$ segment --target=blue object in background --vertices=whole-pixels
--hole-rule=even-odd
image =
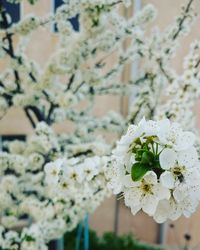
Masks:
[[[89,217],[87,213],[84,220],[84,221],[79,224],[78,227],[77,232],[76,243],[75,250],[80,250],[81,244],[82,234],[83,232],[84,248],[82,249],[87,250],[89,250]],[[84,228],[84,233],[83,231]]]
[[[89,218],[88,214],[86,214],[84,222],[84,250],[89,250]]]
[[[79,14],[76,15],[76,16],[69,19],[69,21],[70,21],[72,25],[74,30],[78,32],[80,27],[79,26]]]
[[[62,238],[56,241],[56,250],[64,250],[64,239],[62,236]]]
[[[8,2],[7,0],[1,0],[0,2],[1,6],[3,6],[6,10],[6,12],[10,15],[12,22],[12,23],[11,22],[9,26],[8,24],[8,27],[4,27],[4,28],[8,28],[13,22],[14,23],[16,23],[20,21],[21,11],[20,7],[20,3],[16,3],[16,4]]]
[[[80,27],[79,26],[79,14],[77,14],[77,15],[69,19],[68,19],[71,23],[73,27],[74,30],[78,32]],[[54,14],[59,6],[60,7],[64,2],[63,1],[63,0],[53,0],[54,4],[53,8]],[[57,26],[58,25],[54,24],[54,31],[56,32],[58,31]]]
[[[82,235],[83,227],[82,221],[78,226],[77,233],[76,241],[75,250],[80,250],[81,239]]]

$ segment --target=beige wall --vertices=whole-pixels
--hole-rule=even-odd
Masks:
[[[137,237],[145,241],[152,242],[156,242],[158,233],[158,225],[149,217],[141,213],[134,217],[130,212],[130,210],[124,206],[122,201],[120,201],[119,218],[119,233],[133,232]],[[33,35],[33,41],[27,52],[31,58],[36,59],[43,66],[54,49],[57,42],[57,36],[50,31],[39,29],[38,32]],[[8,113],[0,122],[0,134],[23,134],[29,133],[32,131],[31,127],[24,114],[23,111],[16,109],[12,109]],[[91,217],[91,227],[95,229],[100,233],[113,229],[115,208],[115,198],[113,197],[104,202]],[[173,20],[175,15],[179,12],[180,6],[184,1],[182,0],[143,0],[143,4],[152,3],[158,8],[158,17],[154,23],[162,29]],[[200,218],[200,209],[193,215],[191,219],[181,219],[176,222],[178,238],[181,238],[184,233],[188,230],[193,234],[193,244],[197,244],[200,240],[199,239],[200,226],[198,222]],[[126,101],[123,101],[118,98],[110,97],[100,97],[95,108],[95,112],[99,115],[106,113],[108,109],[123,110],[127,105]],[[187,52],[189,43],[194,39],[200,39],[199,24],[198,20],[193,27],[189,38],[184,38],[183,40],[182,47],[178,50],[178,54],[175,60],[173,60],[173,65],[180,73],[181,71],[183,57]],[[51,8],[49,0],[39,0],[35,7],[29,6],[24,0],[24,13],[26,14],[34,11],[36,13],[42,16],[46,14]],[[69,131],[69,123],[56,125],[56,130],[60,132]],[[174,233],[168,231],[167,238],[167,242],[175,244],[175,240]],[[200,12],[200,1],[196,1],[196,8],[197,12]],[[200,128],[200,119],[197,107],[198,125]],[[98,105],[99,102],[105,105]]]

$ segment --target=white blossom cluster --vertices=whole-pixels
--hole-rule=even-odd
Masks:
[[[33,223],[28,229],[26,224],[22,224],[24,228],[23,229],[20,233],[15,230],[9,230],[5,228],[2,225],[0,228],[0,235],[1,249],[5,249],[34,250],[36,249],[41,250],[47,250],[48,248],[46,244],[46,240],[47,241],[50,239],[54,239],[54,237],[62,236],[63,233],[65,229],[65,224],[63,220],[61,219],[55,219],[51,221],[43,221],[39,223]]]
[[[106,187],[106,180],[104,176],[103,168],[107,161],[107,157],[101,157],[95,156],[93,157],[89,157],[83,160],[79,158],[63,159],[59,159],[54,162],[51,162],[45,165],[45,173],[46,175],[45,180],[47,184],[47,192],[49,196],[53,201],[53,202],[58,203],[57,208],[66,220],[68,225],[67,230],[73,229],[81,219],[83,219],[86,213],[92,213],[96,207],[99,206],[102,201],[110,193]]]
[[[64,0],[62,5],[55,11],[42,18],[34,15],[27,16],[19,22],[6,28],[12,22],[6,10],[0,8],[0,21],[3,28],[0,29],[0,60],[5,61],[7,66],[0,72],[0,117],[1,119],[12,106],[23,109],[35,129],[34,135],[28,137],[26,142],[16,141],[5,144],[7,152],[0,152],[0,225],[0,249],[46,250],[48,241],[59,237],[66,231],[70,231],[82,220],[86,213],[91,213],[109,193],[106,184],[105,173],[109,179],[109,186],[117,193],[123,192],[126,205],[130,206],[134,214],[141,209],[161,222],[169,218],[174,220],[182,214],[189,216],[195,209],[198,203],[199,177],[197,154],[194,145],[194,137],[191,133],[182,131],[181,127],[194,130],[194,115],[192,111],[194,103],[199,97],[199,41],[194,41],[184,63],[183,74],[178,75],[170,65],[171,59],[175,56],[181,36],[187,35],[196,16],[191,0],[185,5],[173,24],[162,32],[155,28],[147,36],[146,27],[156,16],[156,11],[152,5],[147,5],[137,14],[128,19],[120,14],[120,9],[123,5],[128,8],[133,1],[129,0]],[[56,23],[58,42],[55,49],[46,61],[45,65],[41,65],[28,57],[27,51],[32,41],[32,35],[40,29],[51,29]],[[119,111],[108,110],[107,114],[97,117],[93,114],[97,97],[106,95],[129,96],[133,90],[135,95],[128,118],[121,115]],[[156,122],[143,120],[138,126],[130,125],[128,132],[120,141],[113,153],[111,166],[103,168],[107,161],[113,146],[113,141],[105,140],[102,135],[106,132],[121,135],[129,120],[133,125],[144,116],[150,119],[159,119],[168,118],[181,124],[180,126],[167,120]],[[128,82],[122,82],[121,75],[126,64],[133,63],[139,59],[142,63],[137,75]],[[67,120],[74,125],[74,133],[56,135],[49,125]],[[74,30],[70,21],[76,15],[79,26],[79,31]],[[20,233],[15,230],[24,220],[25,222]],[[110,55],[115,55],[115,59],[109,64]],[[38,0],[28,0],[32,5]],[[19,0],[9,0],[13,2],[24,2]],[[129,41],[129,47],[124,45]],[[166,92],[169,96],[165,99]]]
[[[34,112],[38,120],[47,122],[49,124],[66,120],[74,120],[85,123],[84,117],[88,116],[90,120],[94,120],[96,124],[94,127],[101,127],[101,119],[96,119],[94,115],[90,116],[94,102],[94,96],[105,95],[109,94],[116,95],[128,94],[131,84],[122,85],[119,79],[122,71],[125,64],[133,57],[133,61],[137,54],[137,44],[132,46],[135,48],[130,54],[130,50],[124,50],[123,44],[126,38],[130,38],[136,41],[144,26],[155,17],[155,9],[150,5],[145,6],[142,12],[128,20],[118,13],[118,6],[121,6],[123,1],[113,1],[64,1],[64,4],[58,8],[54,16],[50,15],[44,18],[33,16],[27,16],[20,22],[11,26],[7,29],[7,33],[1,30],[2,41],[0,48],[2,52],[2,59],[8,60],[8,67],[0,73],[0,116],[4,115],[6,111],[12,106],[23,108],[29,113]],[[44,67],[39,66],[36,62],[29,59],[26,54],[27,47],[31,42],[31,34],[41,26],[48,29],[52,22],[56,22],[58,30],[57,34],[59,39],[57,49],[52,54]],[[80,32],[74,31],[71,24],[68,19],[75,16],[79,13],[79,20]],[[112,65],[108,65],[106,58],[113,53],[117,53],[117,61]],[[76,107],[86,100],[89,106],[81,112]],[[7,24],[6,15],[2,12],[2,22]],[[13,40],[15,35],[19,35],[20,38],[14,45]],[[108,128],[116,122],[111,119],[106,126]],[[119,120],[116,127],[122,127],[121,121]],[[124,1],[128,6],[129,1]],[[103,28],[107,26],[106,30]]]
[[[83,139],[78,139],[78,135],[70,138],[64,135],[56,136],[48,125],[43,122],[37,125],[34,135],[29,137],[26,142],[16,140],[5,144],[9,152],[0,152],[1,175],[0,188],[1,192],[0,197],[0,222],[2,226],[2,232],[8,231],[8,234],[2,233],[2,241],[0,241],[0,246],[4,249],[11,249],[12,244],[16,244],[17,249],[39,249],[44,245],[43,249],[50,240],[61,237],[66,231],[70,231],[75,228],[80,221],[83,220],[86,213],[92,213],[95,209],[109,194],[106,184],[103,168],[107,161],[107,157],[102,157],[109,151],[109,147],[98,137],[98,144],[88,139],[83,142]],[[21,233],[14,232],[13,229],[22,225],[24,228]],[[66,145],[67,149],[61,146]]]
[[[0,73],[0,116],[2,117],[10,107],[14,106],[23,109],[35,128],[35,135],[29,137],[26,142],[14,141],[7,144],[8,152],[0,152],[1,172],[0,186],[2,191],[0,204],[2,232],[1,248],[31,249],[46,249],[46,243],[75,228],[84,217],[86,213],[91,213],[103,200],[109,193],[107,189],[103,170],[104,158],[98,157],[109,154],[111,146],[106,143],[100,135],[96,136],[96,130],[122,133],[126,122],[118,112],[110,111],[105,116],[96,117],[92,114],[96,96],[109,94],[120,95],[128,92],[129,86],[122,86],[118,78],[127,60],[121,58],[124,39],[131,34],[125,30],[136,24],[144,24],[150,20],[153,10],[149,8],[130,22],[118,14],[118,1],[64,1],[63,5],[56,11],[55,15],[49,15],[45,17],[27,16],[20,22],[0,31],[2,38],[0,52],[2,60],[7,60],[8,66]],[[34,61],[30,60],[27,55],[27,48],[31,41],[31,35],[41,27],[47,29],[56,21],[58,41],[57,48],[43,68]],[[75,131],[73,135],[55,135],[48,125],[66,120],[73,122],[75,126]],[[52,190],[51,175],[47,169],[56,164],[65,158],[67,165],[61,171],[60,178]],[[106,57],[119,49],[119,58],[112,67],[107,68]],[[79,14],[79,20],[80,32],[74,31],[68,19]],[[6,26],[11,23],[7,13],[3,11],[1,15],[1,21]],[[78,180],[71,175],[78,172],[83,178]],[[105,32],[104,28],[106,17],[110,25]],[[119,17],[122,21],[120,30],[116,21]],[[87,102],[87,107],[80,110],[83,101]],[[15,233],[14,228],[22,228],[21,233]],[[14,36],[20,37],[14,43]],[[67,189],[67,181],[70,185],[70,189]],[[23,225],[24,219],[28,225]]]
[[[198,95],[198,90],[194,95],[194,88],[184,88],[185,84],[193,85],[192,82],[196,82],[197,87],[199,81],[198,72],[199,61],[200,55],[198,49],[198,41],[194,41],[191,45],[190,53],[185,59],[183,70],[181,74],[176,72],[174,68],[171,64],[172,59],[176,56],[177,49],[179,49],[182,41],[179,39],[186,35],[187,35],[196,19],[196,14],[192,2],[194,1],[188,1],[186,6],[183,7],[180,15],[176,18],[175,22],[167,27],[162,33],[156,26],[146,40],[145,38],[147,35],[145,32],[141,33],[139,38],[140,65],[140,69],[133,80],[134,90],[135,95],[131,104],[130,111],[130,123],[139,122],[142,118],[144,116],[149,119],[159,119],[168,118],[180,123],[187,129],[194,129],[194,126],[188,126],[191,122],[191,118],[194,119],[194,115],[192,109],[194,102]],[[188,63],[192,57],[193,63]],[[186,95],[191,101],[186,100]],[[188,107],[186,112],[185,109],[186,105]],[[167,99],[166,97],[166,93],[168,93]],[[185,79],[191,76],[191,78]]]
[[[183,65],[183,74],[179,75],[175,74],[172,83],[168,86],[167,90],[167,94],[168,100],[157,107],[156,113],[156,117],[160,119],[160,118],[167,117],[170,119],[182,124],[184,128],[195,130],[195,117],[193,113],[193,109],[195,102],[199,99],[200,95],[200,76],[198,67],[200,63],[200,41],[194,41],[191,45],[189,54],[185,58]]]
[[[126,134],[122,137],[113,151],[111,161],[108,165],[108,175],[109,181],[108,186],[112,189],[115,194],[123,194],[126,206],[130,207],[134,215],[141,209],[150,216],[153,216],[156,221],[161,223],[169,219],[174,220],[178,218],[182,215],[189,217],[195,211],[200,199],[200,163],[198,159],[197,151],[194,145],[196,137],[192,132],[184,131],[178,123],[172,123],[167,119],[156,122],[151,120],[147,121],[143,118],[138,125],[130,125]]]

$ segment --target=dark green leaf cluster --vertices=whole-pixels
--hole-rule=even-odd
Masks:
[[[139,241],[134,238],[132,234],[125,235],[121,236],[116,236],[113,232],[109,232],[105,233],[102,237],[98,237],[96,233],[97,232],[95,232],[91,230],[89,236],[90,241],[89,244],[91,250],[164,250],[159,247],[154,246],[139,242]],[[74,230],[74,231],[65,235],[65,249],[68,250],[74,250],[75,248],[76,234],[76,230]],[[81,241],[81,246],[80,250],[83,250],[83,238]]]
[[[133,182],[134,181],[138,181],[149,171],[154,171],[158,176],[159,177],[162,172],[162,170],[160,166],[159,160],[158,143],[154,142],[152,137],[147,137],[145,143],[137,142],[137,147],[133,147],[131,150],[133,154],[134,152],[136,162],[132,165],[131,174]],[[140,145],[139,149],[138,145]]]

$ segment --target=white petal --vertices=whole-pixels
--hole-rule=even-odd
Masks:
[[[134,137],[135,139],[135,133],[137,129],[137,126],[135,125],[130,125],[128,128],[126,135],[122,137],[123,138],[119,141],[123,142],[124,139],[125,141],[125,137],[127,141],[129,137],[130,138],[130,142],[133,141]]]
[[[174,150],[167,148],[165,149],[161,152],[161,153],[159,157],[161,167],[164,169],[166,169],[166,170],[171,168],[174,167],[174,166],[176,162],[176,158],[177,156]]]
[[[163,200],[159,202],[157,207],[156,212],[154,215],[154,220],[158,223],[163,223],[167,220],[171,210],[170,204],[168,200]]]
[[[131,211],[133,215],[136,215],[139,210],[141,209],[141,205],[137,205],[139,206],[133,206],[131,207]]]
[[[159,130],[164,130],[165,131],[169,129],[170,127],[170,120],[168,119],[164,119],[159,121],[158,122]]]
[[[134,134],[128,134],[128,131],[127,134],[121,137],[120,141],[118,141],[117,145],[130,145],[128,144],[132,143],[133,139],[135,138]]]
[[[51,163],[47,163],[44,167],[44,170],[46,174],[49,174],[51,167]]]
[[[144,116],[142,119],[138,124],[139,127],[144,127],[145,126],[147,122]]]
[[[115,194],[119,194],[121,191],[122,193],[123,187],[122,183],[121,183],[119,178],[115,176],[115,177],[110,180],[107,184],[108,189],[112,189],[113,193]]]
[[[146,173],[144,177],[145,182],[149,184],[157,184],[157,175],[152,171],[150,171]]]
[[[198,155],[196,149],[193,147],[190,148],[186,150],[182,151],[181,150],[178,154],[178,162],[180,166],[184,166],[189,168],[193,167],[198,160]]]
[[[182,133],[182,129],[180,124],[175,122],[171,124],[170,133],[170,134],[175,136],[175,138],[178,134]]]
[[[142,194],[142,193],[139,188],[130,188],[132,189],[128,189],[124,191],[124,195],[125,205],[130,207],[134,207],[139,205],[140,203],[141,198]]]
[[[149,121],[148,121],[145,127],[145,132],[146,136],[150,136],[157,135],[158,127],[158,126],[157,122],[151,120]]]
[[[127,144],[123,144],[119,142],[118,141],[117,146],[112,152],[112,154],[118,158],[120,157],[121,158],[122,156],[127,154],[129,147],[129,145]]]
[[[165,187],[171,189],[174,187],[175,181],[174,176],[171,172],[167,171],[165,171],[165,172],[161,174],[160,179],[161,184]]]
[[[184,199],[186,194],[184,194],[186,193],[182,191],[184,190],[181,190],[177,188],[177,189],[174,190],[173,195],[174,199],[178,202],[180,202]]]
[[[139,138],[145,131],[144,130],[147,122],[146,121],[144,117],[143,118],[140,122],[139,122],[137,127],[135,128],[134,135],[134,139]]]
[[[155,212],[157,207],[158,201],[158,200],[155,196],[151,195],[148,195],[144,197],[142,201],[142,208],[144,212],[151,216],[154,215]]]
[[[167,136],[169,132],[170,126],[170,121],[167,119],[165,119],[158,122],[158,130],[157,135],[161,142],[165,144],[167,143]]]
[[[159,200],[168,199],[170,198],[170,190],[168,188],[164,187],[163,187],[160,183],[152,187],[152,191],[153,193]]]
[[[178,151],[181,150],[185,150],[194,145],[196,137],[192,132],[183,132],[179,134],[177,138],[176,143],[175,149]]]
[[[190,211],[183,211],[183,215],[187,218],[190,218],[192,214]]]
[[[159,135],[163,135],[169,132],[170,127],[170,123],[169,119],[164,119],[159,121],[158,122],[158,133]]]
[[[169,219],[173,220],[174,221],[178,219],[182,214],[180,210],[178,208],[174,208],[176,209],[172,210],[171,215],[170,213]]]
[[[124,175],[126,176],[122,177],[122,182],[125,187],[131,187],[135,186],[135,184],[132,179],[130,174],[128,175]]]
[[[134,139],[139,138],[144,132],[144,127],[142,126],[138,126],[138,127],[134,134]]]
[[[59,169],[62,165],[63,163],[64,165],[64,159],[57,159],[55,162]]]
[[[131,173],[131,170],[133,165],[136,161],[135,162],[135,157],[132,153],[131,155],[129,154],[130,155],[126,154],[128,155],[124,158],[124,164],[126,168],[126,171],[129,173]]]

